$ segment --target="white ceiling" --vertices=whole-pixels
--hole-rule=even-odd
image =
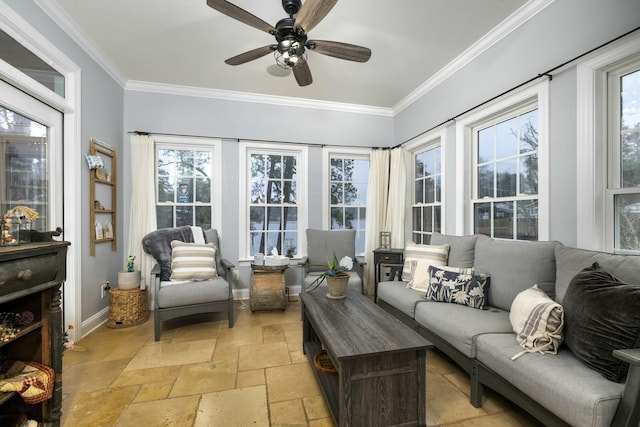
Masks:
[[[420,87],[445,73],[455,72],[455,68],[537,12],[541,0],[340,0],[323,21],[310,32],[309,39],[332,40],[366,46],[373,51],[368,63],[346,61],[311,52],[308,59],[314,82],[308,87],[298,87],[293,76],[273,76],[275,61],[272,54],[236,67],[224,64],[225,59],[255,48],[273,43],[272,36],[234,20],[208,7],[205,0],[52,0],[52,14],[74,38],[90,51],[109,72],[126,85],[144,82],[246,93],[309,99],[394,109],[411,97]],[[281,6],[281,0],[232,0],[235,4],[273,25],[286,15]]]

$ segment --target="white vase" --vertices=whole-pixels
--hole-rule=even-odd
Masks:
[[[141,271],[139,270],[132,271],[134,272],[122,271],[118,272],[118,288],[121,289],[127,290],[139,288],[141,279]]]

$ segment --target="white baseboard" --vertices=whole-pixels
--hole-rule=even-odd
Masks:
[[[107,322],[108,319],[109,307],[106,307],[82,323],[82,335],[81,339],[87,336],[103,324]],[[80,341],[79,340],[76,336],[76,341]]]

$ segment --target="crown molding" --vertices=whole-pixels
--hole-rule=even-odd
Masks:
[[[399,113],[436,87],[490,48],[496,44],[547,7],[552,4],[555,0],[530,0],[513,13],[454,59],[443,68],[422,84],[406,97],[392,107],[393,117]]]
[[[171,95],[188,96],[233,101],[256,103],[292,107],[316,109],[360,114],[375,115],[389,117],[393,116],[393,111],[389,108],[315,100],[299,98],[259,94],[206,88],[154,83],[149,82],[129,80],[125,86],[125,90],[144,92],[159,93]]]
[[[58,4],[55,0],[33,0],[53,21],[59,25],[61,29],[91,57],[100,67],[122,87],[125,87],[127,80],[123,74],[113,63],[91,40],[86,34],[68,15]]]

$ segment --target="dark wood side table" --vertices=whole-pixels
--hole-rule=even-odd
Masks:
[[[377,290],[378,284],[381,280],[380,276],[382,268],[391,268],[391,280],[397,274],[401,276],[403,264],[404,263],[403,256],[404,249],[400,248],[378,248],[373,251],[374,255],[374,268],[375,274],[374,298],[374,302],[377,302]]]

